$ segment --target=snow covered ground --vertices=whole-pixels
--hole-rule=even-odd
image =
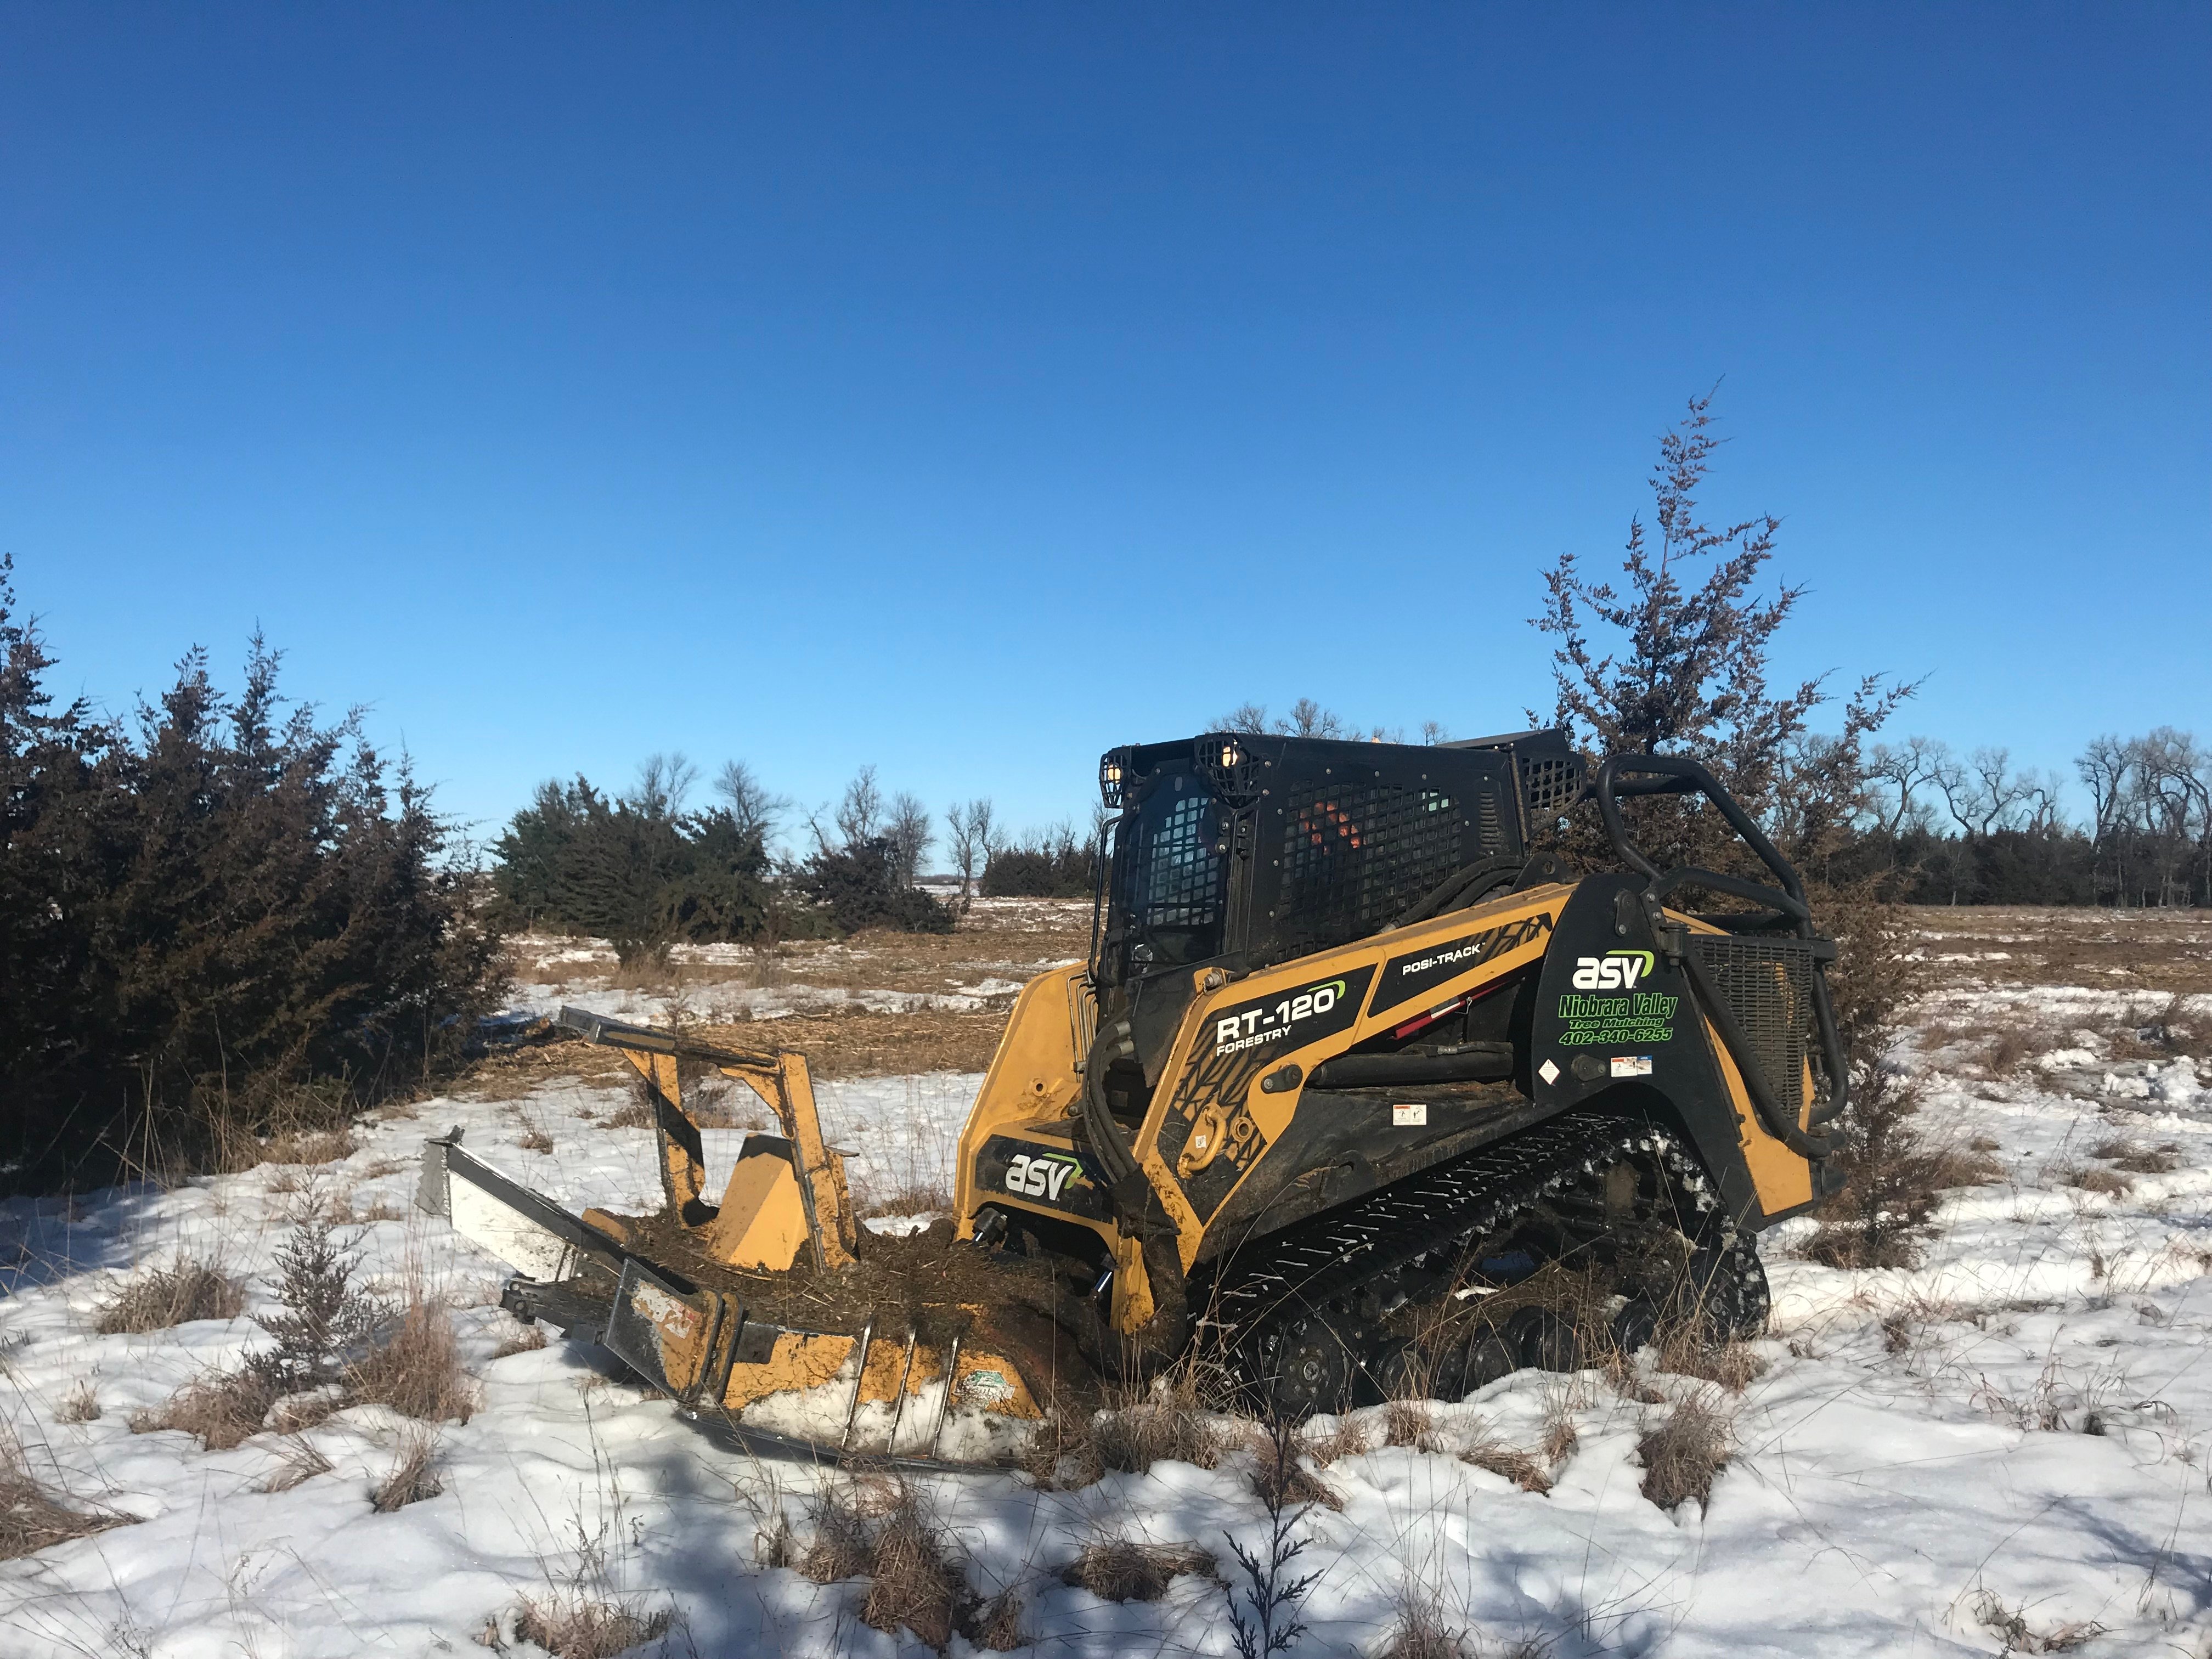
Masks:
[[[1795,1255],[1809,1224],[1789,1224],[1765,1243],[1777,1304],[1764,1372],[1741,1392],[1659,1373],[1622,1395],[1601,1378],[1522,1372],[1434,1413],[1419,1445],[1389,1446],[1382,1410],[1360,1417],[1370,1449],[1346,1451],[1318,1473],[1341,1507],[1314,1506],[1298,1521],[1299,1571],[1317,1572],[1297,1653],[1376,1655],[1407,1595],[1432,1601],[1478,1652],[1668,1655],[2212,1654],[2212,1066],[2127,1041],[2146,998],[2108,990],[2022,986],[1949,990],[1928,1000],[1919,1041],[1894,1059],[1923,1079],[1928,1128],[1987,1142],[2002,1177],[1948,1195],[1923,1265],[1913,1271],[1835,1271]],[[77,1503],[103,1504],[131,1522],[0,1565],[0,1655],[332,1656],[477,1651],[479,1639],[512,1644],[525,1598],[612,1597],[677,1617],[654,1646],[674,1655],[926,1653],[920,1642],[860,1622],[862,1586],[759,1564],[782,1520],[805,1545],[822,1474],[716,1449],[589,1348],[520,1348],[524,1329],[495,1305],[503,1269],[410,1208],[421,1139],[459,1123],[472,1149],[568,1205],[647,1206],[655,1193],[646,1131],[601,1127],[625,1095],[557,1079],[517,1100],[438,1100],[368,1126],[343,1161],[0,1209],[0,1408],[32,1474]],[[291,1437],[268,1431],[220,1452],[178,1431],[133,1433],[130,1418],[261,1342],[287,1217],[307,1201],[344,1204],[368,1277],[393,1289],[411,1278],[451,1304],[479,1401],[468,1421],[440,1425],[434,1496],[384,1514],[370,1504],[409,1428],[386,1407],[352,1407]],[[980,1595],[1019,1589],[1022,1632],[1041,1655],[1231,1652],[1222,1586],[1186,1574],[1158,1601],[1108,1602],[1060,1577],[1085,1545],[1114,1537],[1204,1548],[1236,1579],[1224,1533],[1251,1547],[1267,1523],[1245,1453],[1209,1469],[1170,1462],[1066,1492],[994,1474],[921,1480]],[[940,1180],[975,1079],[944,1074],[825,1085],[824,1115],[864,1196]],[[245,1314],[138,1335],[96,1335],[96,1312],[134,1273],[183,1252],[216,1261],[246,1282]],[[1638,1439],[1692,1395],[1724,1413],[1737,1449],[1710,1496],[1664,1511],[1642,1496]],[[1540,1493],[1457,1455],[1480,1443],[1525,1450],[1553,1482]],[[330,1467],[283,1490],[267,1490],[305,1445]],[[2015,1032],[2016,1060],[1990,1061],[1990,1032]],[[709,1133],[709,1158],[730,1157],[735,1130]]]

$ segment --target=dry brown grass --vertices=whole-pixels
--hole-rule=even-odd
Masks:
[[[1184,1367],[1159,1380],[1150,1390],[1130,1398],[1099,1415],[1091,1428],[1100,1460],[1108,1469],[1143,1474],[1158,1461],[1180,1461],[1209,1469],[1217,1466],[1224,1450],[1223,1437],[1210,1420],[1200,1386],[1190,1370]]]
[[[1327,1431],[1307,1431],[1300,1435],[1300,1448],[1317,1467],[1325,1468],[1340,1457],[1361,1455],[1371,1449],[1365,1428],[1346,1418],[1339,1418]]]
[[[1579,1445],[1579,1432],[1571,1413],[1564,1401],[1553,1401],[1547,1404],[1538,1451],[1546,1462],[1554,1466],[1573,1454]]]
[[[1731,1393],[1739,1394],[1768,1370],[1768,1363],[1748,1345],[1737,1340],[1715,1345],[1697,1330],[1680,1328],[1662,1334],[1657,1346],[1657,1370],[1671,1374],[1692,1377],[1719,1385]]]
[[[2174,1170],[2180,1148],[2177,1143],[2166,1143],[2156,1148],[2146,1148],[2121,1137],[2107,1138],[2090,1149],[2089,1157],[2113,1163],[2118,1170],[2137,1174],[2165,1174]]]
[[[495,1359],[526,1352],[542,1350],[547,1346],[548,1340],[542,1328],[534,1324],[523,1328],[515,1334],[503,1340],[491,1357]]]
[[[213,1372],[180,1389],[161,1406],[132,1414],[129,1426],[136,1434],[177,1429],[198,1437],[206,1450],[229,1450],[261,1430],[276,1400],[270,1384],[259,1375],[244,1371],[234,1373]]]
[[[674,1624],[673,1611],[665,1608],[647,1613],[633,1603],[556,1592],[540,1597],[526,1597],[516,1622],[516,1635],[560,1659],[611,1659],[665,1635]]]
[[[1426,1401],[1413,1400],[1392,1400],[1385,1407],[1385,1445],[1392,1447],[1413,1447],[1425,1451],[1434,1449],[1435,1427],[1433,1413]]]
[[[10,1433],[0,1432],[0,1560],[14,1560],[40,1550],[134,1521],[137,1518],[103,1508],[77,1508],[65,1503],[33,1474],[21,1443]]]
[[[1092,1541],[1061,1573],[1063,1583],[1084,1589],[1102,1600],[1120,1602],[1158,1601],[1177,1576],[1216,1576],[1216,1560],[1210,1553],[1190,1544],[1158,1544],[1115,1536]]]
[[[377,1513],[392,1513],[409,1504],[438,1496],[444,1489],[434,1467],[441,1440],[434,1430],[411,1425],[401,1431],[392,1468],[372,1493],[372,1504]]]
[[[276,1467],[264,1480],[261,1490],[270,1494],[288,1491],[317,1477],[331,1472],[335,1465],[307,1439],[292,1435],[276,1449]]]
[[[966,1631],[975,1607],[956,1542],[919,1492],[902,1481],[890,1479],[824,1487],[809,1504],[813,1540],[802,1554],[794,1549],[787,1534],[763,1537],[766,1557],[795,1565],[805,1577],[823,1584],[864,1576],[871,1581],[860,1610],[863,1624],[890,1634],[904,1627],[929,1646],[943,1652],[955,1632]]]
[[[1523,1491],[1540,1495],[1549,1492],[1554,1483],[1547,1463],[1528,1450],[1513,1446],[1493,1435],[1486,1425],[1477,1424],[1474,1443],[1458,1455],[1463,1462],[1510,1480]]]
[[[2110,1196],[2124,1195],[2132,1190],[2133,1182],[2130,1176],[2114,1170],[2083,1166],[2077,1166],[2057,1171],[2063,1183],[2089,1193]]]
[[[474,1407],[475,1392],[460,1364],[458,1345],[449,1315],[443,1304],[417,1291],[409,1297],[402,1319],[389,1338],[349,1369],[345,1383],[354,1400],[385,1404],[402,1414],[425,1421],[466,1421]]]
[[[1468,1632],[1448,1625],[1437,1595],[1408,1581],[1401,1585],[1394,1621],[1376,1659],[1468,1659]]]
[[[284,1132],[273,1136],[260,1144],[258,1163],[287,1166],[318,1166],[337,1162],[351,1155],[358,1146],[349,1129],[312,1129]]]
[[[244,1309],[244,1291],[237,1281],[215,1264],[180,1254],[167,1266],[144,1270],[125,1284],[100,1310],[94,1325],[100,1334],[143,1334],[200,1320],[235,1318]]]
[[[89,1377],[77,1382],[64,1397],[53,1413],[57,1421],[70,1424],[81,1424],[97,1420],[102,1415],[94,1385]]]
[[[974,1605],[958,1553],[948,1530],[928,1511],[918,1494],[908,1489],[895,1509],[875,1528],[869,1566],[870,1587],[860,1610],[861,1621],[875,1630],[894,1634],[903,1626],[928,1646],[943,1652]]]
[[[1670,1510],[1692,1497],[1704,1504],[1709,1501],[1712,1480],[1732,1456],[1733,1442],[1729,1422],[1720,1411],[1694,1395],[1678,1403],[1662,1424],[1643,1434],[1638,1447],[1645,1471],[1641,1486],[1643,1495],[1660,1508]]]
[[[973,1646],[981,1650],[1011,1652],[1031,1644],[1031,1638],[1024,1626],[1025,1601],[1018,1587],[1009,1587],[981,1605],[972,1617],[967,1633]]]

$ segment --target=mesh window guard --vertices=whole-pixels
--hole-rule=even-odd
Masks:
[[[1462,820],[1452,796],[1432,789],[1368,787],[1303,788],[1286,805],[1282,890],[1278,907],[1302,936],[1312,938],[1351,938],[1382,927],[1462,865]]]

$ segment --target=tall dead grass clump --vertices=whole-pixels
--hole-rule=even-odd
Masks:
[[[93,1327],[98,1334],[143,1334],[198,1321],[235,1318],[244,1309],[244,1291],[239,1282],[216,1264],[180,1253],[168,1265],[144,1270],[126,1282],[99,1311]]]
[[[1690,1498],[1696,1498],[1702,1506],[1709,1502],[1712,1480],[1734,1454],[1730,1424],[1721,1412],[1696,1395],[1681,1401],[1662,1423],[1642,1436],[1638,1448],[1645,1472],[1640,1486],[1644,1496],[1659,1508],[1671,1510]]]
[[[232,1449],[261,1431],[279,1394],[265,1375],[250,1369],[235,1372],[212,1372],[184,1386],[161,1405],[133,1413],[129,1425],[134,1433],[179,1430],[197,1437],[207,1451]]]
[[[412,1291],[399,1323],[389,1338],[348,1369],[347,1392],[356,1400],[384,1404],[404,1415],[424,1421],[466,1421],[474,1408],[475,1393],[460,1364],[459,1345],[445,1305],[417,1289]]]
[[[33,1474],[21,1441],[11,1432],[0,1430],[0,1560],[14,1560],[45,1548],[135,1521],[136,1517],[104,1508],[77,1508],[65,1503]]]
[[[1468,1632],[1451,1626],[1443,1617],[1441,1601],[1435,1592],[1408,1579],[1401,1583],[1396,1599],[1394,1620],[1376,1659],[1469,1659]]]
[[[825,1487],[808,1506],[814,1540],[796,1561],[804,1576],[823,1584],[864,1576],[871,1581],[859,1611],[863,1624],[888,1634],[903,1628],[940,1653],[956,1633],[969,1633],[978,1603],[967,1582],[961,1553],[951,1534],[929,1508],[921,1493],[902,1480]],[[780,1547],[787,1559],[793,1553],[787,1543]]]
[[[434,1467],[441,1440],[428,1427],[410,1425],[401,1432],[392,1468],[372,1493],[372,1505],[377,1513],[392,1513],[406,1505],[440,1495],[444,1489]]]
[[[1094,1419],[1091,1433],[1104,1468],[1141,1474],[1158,1461],[1180,1461],[1208,1469],[1217,1467],[1225,1449],[1222,1437],[1212,1422],[1197,1367],[1185,1364],[1156,1379],[1147,1390],[1123,1389],[1116,1403]]]
[[[908,1488],[876,1528],[869,1567],[870,1586],[860,1609],[861,1621],[873,1629],[894,1634],[902,1627],[939,1653],[944,1651],[975,1604],[950,1532],[927,1510],[919,1494]]]
[[[1554,1483],[1547,1463],[1528,1450],[1514,1446],[1498,1437],[1486,1423],[1479,1421],[1473,1425],[1473,1442],[1459,1454],[1461,1461],[1510,1480],[1524,1492],[1542,1495],[1549,1492]]]
[[[634,1602],[592,1598],[567,1592],[556,1591],[525,1598],[515,1623],[515,1635],[560,1659],[611,1659],[665,1636],[674,1624],[674,1611],[669,1607],[647,1613]]]

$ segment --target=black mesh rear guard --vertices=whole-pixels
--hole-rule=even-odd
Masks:
[[[1809,946],[1796,942],[1694,935],[1690,942],[1741,1026],[1754,1060],[1786,1117],[1796,1122],[1803,1109],[1805,1066],[1813,1033],[1810,986],[1814,957]]]

